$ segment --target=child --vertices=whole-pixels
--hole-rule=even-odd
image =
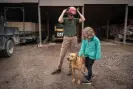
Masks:
[[[88,76],[85,76],[86,80],[87,81],[82,81],[81,83],[91,84],[90,79],[91,81],[92,73],[92,65],[93,65],[95,60],[99,60],[101,57],[101,48],[99,39],[96,37],[94,32],[92,28],[91,27],[87,27],[83,30],[82,41],[81,47],[79,52],[79,56],[85,57],[85,65],[88,71]]]

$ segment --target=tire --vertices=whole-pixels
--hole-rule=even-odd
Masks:
[[[37,37],[35,41],[36,41],[37,44],[40,42],[39,37]]]
[[[12,40],[8,40],[6,44],[5,49],[2,51],[4,51],[4,55],[5,57],[9,57],[12,56],[13,52],[14,54],[14,42]]]

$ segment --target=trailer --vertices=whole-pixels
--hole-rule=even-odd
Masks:
[[[35,41],[38,42],[39,36],[39,24],[34,22],[25,22],[25,11],[24,7],[4,7],[4,14],[6,23],[6,27],[17,27],[19,31],[20,44],[21,43],[26,43],[31,41]],[[21,11],[22,11],[23,15],[22,14],[23,18],[22,17],[23,21],[8,21],[7,15],[9,14],[7,12],[11,10],[14,9],[12,10],[17,9]]]
[[[26,29],[23,30],[23,22],[7,22],[7,27],[17,27],[19,31],[20,43],[25,43],[31,41],[37,41],[38,37],[38,33],[39,31],[38,27],[38,23],[28,22],[24,22],[25,27],[24,28]]]

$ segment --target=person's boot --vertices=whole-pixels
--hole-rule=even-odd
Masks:
[[[83,80],[85,81],[81,81],[81,84],[91,84],[91,81],[87,80]]]
[[[72,72],[70,72],[66,75],[71,76],[72,74]]]
[[[86,79],[89,77],[86,75],[83,77]],[[91,78],[94,78],[94,76],[93,74]]]
[[[54,70],[51,74],[53,75],[61,73],[61,69],[58,69]]]

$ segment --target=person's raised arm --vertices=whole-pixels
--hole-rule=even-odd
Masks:
[[[78,13],[80,17],[79,22],[84,22],[85,21],[85,17],[80,13],[79,9],[77,9],[77,13]]]
[[[64,22],[64,18],[63,20],[64,15],[67,10],[68,9],[64,9],[60,16],[58,20],[59,23],[63,23]]]

